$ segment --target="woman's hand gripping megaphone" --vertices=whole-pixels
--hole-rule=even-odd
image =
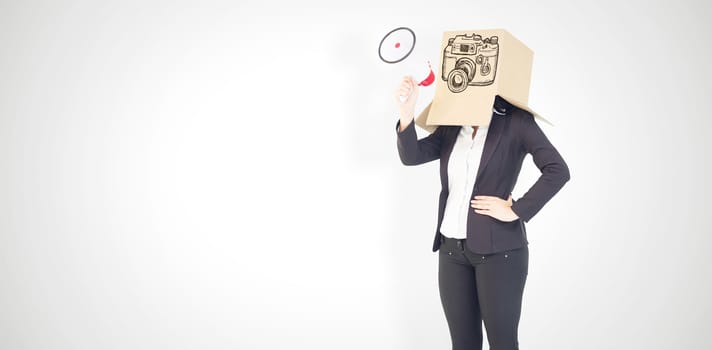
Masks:
[[[400,126],[401,131],[405,129],[414,118],[414,112],[415,106],[418,96],[418,84],[414,81],[413,77],[409,75],[404,77],[394,95],[399,110]]]

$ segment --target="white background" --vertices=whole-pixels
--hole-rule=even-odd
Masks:
[[[702,349],[712,347],[707,331],[712,322],[709,209],[711,191],[709,94],[712,89],[710,7],[701,1],[378,2],[373,5],[331,2],[197,1],[5,1],[0,4],[0,349],[449,349],[450,340],[437,289],[437,255],[431,251],[436,220],[439,185],[437,161],[414,168],[401,165],[396,148],[394,91],[405,67],[379,62],[376,49],[383,35],[397,26],[410,26],[418,36],[414,55],[437,57],[443,30],[506,28],[535,51],[530,105],[556,125],[539,124],[570,166],[572,180],[527,224],[531,257],[520,329],[522,349]],[[528,156],[513,197],[522,196],[540,174]],[[423,88],[417,110],[421,110],[435,91]]]

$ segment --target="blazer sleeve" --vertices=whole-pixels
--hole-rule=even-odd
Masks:
[[[402,131],[400,131],[400,120],[396,122],[397,144],[398,152],[401,160],[404,165],[419,165],[439,158],[444,128],[438,127],[434,132],[420,140],[417,139],[417,135],[415,129],[415,120],[411,121],[407,127]]]
[[[522,197],[513,202],[511,209],[523,220],[527,222],[557,193],[570,178],[570,175],[568,167],[564,160],[556,149],[550,142],[535,121],[533,115],[526,113],[521,120],[519,131],[519,135],[521,143],[527,153],[531,154],[534,162],[541,172],[540,177]]]

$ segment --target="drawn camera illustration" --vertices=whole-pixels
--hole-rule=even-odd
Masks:
[[[443,52],[442,79],[447,82],[449,90],[455,93],[459,93],[467,89],[468,86],[482,86],[491,85],[495,78],[499,51],[498,36],[493,36],[483,39],[481,35],[473,33],[472,35],[465,34],[461,35],[456,35],[448,40],[448,44]]]

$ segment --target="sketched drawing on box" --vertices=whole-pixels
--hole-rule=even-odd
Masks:
[[[442,79],[447,82],[449,90],[454,93],[459,93],[465,90],[469,86],[484,86],[491,85],[495,79],[499,49],[498,36],[493,36],[483,39],[481,35],[473,33],[472,35],[463,34],[452,37],[448,39],[448,44],[443,51],[442,68]]]

